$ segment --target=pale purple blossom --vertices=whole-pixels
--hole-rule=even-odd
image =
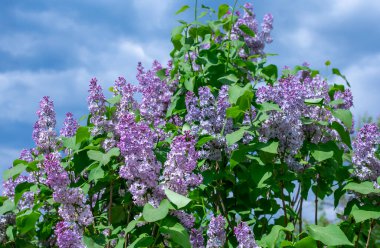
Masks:
[[[69,112],[66,115],[62,129],[60,131],[60,135],[64,137],[71,137],[75,135],[77,130],[79,126],[77,122],[73,117],[73,114]]]
[[[83,231],[74,223],[62,221],[56,224],[55,229],[55,234],[57,238],[57,244],[59,248],[84,248],[86,247],[83,242],[82,238],[83,234]]]
[[[207,248],[218,248],[223,247],[226,241],[226,236],[225,225],[226,223],[224,217],[220,215],[216,217],[212,216],[208,227],[207,234],[208,239],[207,242]]]
[[[248,224],[244,222],[240,222],[235,228],[234,226],[234,233],[236,238],[238,242],[239,243],[238,248],[259,248],[259,247],[256,243],[253,232],[252,231]]]

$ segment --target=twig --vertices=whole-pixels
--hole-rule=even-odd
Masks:
[[[375,220],[372,220],[370,225],[370,229],[369,230],[366,244],[366,248],[370,247],[369,246],[371,235],[373,228],[375,225]]]

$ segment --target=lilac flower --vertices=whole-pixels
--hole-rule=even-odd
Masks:
[[[77,122],[73,117],[73,114],[69,112],[66,115],[62,129],[60,131],[60,135],[64,137],[71,137],[75,135],[77,130],[79,126]]]
[[[56,124],[56,121],[53,101],[51,101],[49,97],[45,96],[40,102],[40,107],[38,111],[37,110],[38,119],[34,126],[33,135],[33,139],[35,142],[37,147],[44,153],[48,153],[56,148],[56,133],[54,129]]]
[[[380,160],[376,153],[378,150],[380,142],[380,133],[378,127],[373,123],[371,124],[365,124],[359,131],[353,143],[354,155],[353,153],[352,161],[357,167],[354,173],[361,180],[370,180],[376,182],[376,178],[380,176]]]
[[[154,61],[153,65],[151,70],[145,71],[141,63],[139,63],[137,68],[138,72],[136,77],[139,82],[139,90],[142,94],[142,100],[140,106],[140,113],[144,120],[150,124],[151,122],[154,126],[165,125],[165,120],[166,111],[170,103],[171,97],[173,93],[170,88],[167,82],[160,79],[156,74],[162,67],[158,61]]]
[[[85,248],[85,246],[82,240],[83,233],[81,229],[74,223],[67,222],[63,221],[59,222],[58,222],[55,228],[55,234],[57,237],[57,244],[59,248]]]
[[[173,140],[170,147],[170,151],[167,157],[167,160],[164,165],[163,178],[164,178],[163,183],[165,187],[183,195],[187,195],[189,188],[200,185],[203,179],[201,175],[198,175],[193,172],[196,167],[197,163],[198,155],[195,149],[195,140],[193,136],[188,133],[190,132],[185,132],[185,134],[183,135],[176,136]]]
[[[343,91],[336,91],[334,95],[334,99],[336,100],[340,99],[343,100],[343,104],[338,106],[345,109],[350,109],[353,105],[353,98],[352,93],[350,89],[347,89],[342,92]]]
[[[31,175],[19,175],[16,179],[10,178],[7,180],[3,181],[3,195],[9,197],[7,198],[13,199],[15,195],[15,189],[20,183],[29,182],[34,182],[34,180],[33,175],[29,174]],[[22,210],[23,209],[29,208],[33,205],[34,199],[34,193],[32,192],[25,192],[22,196],[20,200],[17,205],[18,208]],[[21,152],[19,159],[29,162],[32,162],[33,160],[32,154],[31,154],[30,150],[24,149]]]
[[[194,226],[195,221],[195,217],[191,214],[189,214],[182,210],[173,210],[175,211],[171,211],[171,215],[176,216],[183,226],[189,230]]]
[[[64,188],[68,186],[70,182],[68,174],[60,164],[60,157],[59,153],[55,152],[56,153],[50,153],[46,155],[45,154],[45,159],[43,164],[47,177],[46,184],[54,190],[58,190]]]
[[[205,248],[204,242],[204,238],[202,232],[203,232],[202,228],[198,229],[194,229],[193,227],[190,232],[190,241],[192,248]]]
[[[207,234],[208,238],[207,243],[207,248],[219,248],[224,246],[226,239],[225,223],[225,219],[220,214],[216,217],[212,216],[208,227]]]
[[[87,97],[88,106],[91,116],[90,121],[94,126],[92,133],[94,136],[103,133],[104,129],[107,125],[107,122],[105,117],[106,109],[105,103],[106,101],[104,96],[102,90],[101,86],[97,84],[97,79],[93,78],[90,82],[89,96]]]
[[[30,150],[26,149],[23,149],[21,152],[19,159],[22,160],[29,162],[32,162],[34,159],[32,154]]]
[[[248,225],[248,224],[244,222],[240,222],[234,229],[234,233],[236,238],[238,242],[239,243],[238,248],[259,248],[259,247],[256,243],[253,233],[251,229]]]
[[[204,145],[200,151],[200,158],[206,158],[212,160],[220,160],[222,150],[229,151],[229,149],[226,144],[225,135],[232,132],[233,124],[232,120],[226,118],[226,110],[230,105],[228,101],[228,86],[223,86],[219,92],[218,98],[216,100],[208,87],[203,87],[199,88],[199,100],[192,92],[188,92],[186,96],[186,102],[187,114],[184,120],[190,124],[192,133],[196,135],[210,135],[214,137],[214,139]]]
[[[158,179],[161,166],[156,159],[153,151],[154,145],[154,137],[153,133],[148,126],[141,122],[136,124],[135,117],[132,113],[125,113],[120,119],[120,120],[116,127],[117,132],[120,134],[120,140],[118,144],[122,156],[124,156],[125,161],[125,165],[121,167],[119,173],[122,178],[126,179],[135,204],[142,206],[143,205],[148,202],[148,200],[154,196],[154,192],[158,184]]]
[[[245,9],[243,15],[238,11],[237,14],[238,18],[233,27],[231,31],[231,40],[237,40],[241,37],[243,38],[248,47],[248,52],[243,49],[238,53],[242,58],[246,58],[252,55],[263,55],[264,53],[265,44],[268,44],[272,42],[272,37],[271,39],[270,33],[273,28],[273,16],[270,14],[266,14],[261,25],[261,32],[259,29],[259,24],[256,18],[251,4],[244,4]],[[241,28],[243,25],[249,28],[249,29],[256,35],[252,36],[243,31]],[[230,13],[226,15],[230,15]]]

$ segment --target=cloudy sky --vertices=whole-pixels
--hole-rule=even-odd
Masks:
[[[0,167],[3,171],[19,153],[22,148],[28,148],[33,146],[31,135],[39,100],[45,95],[51,96],[54,101],[57,112],[58,123],[62,122],[65,113],[71,110],[77,118],[86,113],[86,99],[88,82],[93,77],[97,77],[106,90],[118,76],[125,76],[130,82],[135,83],[135,67],[140,60],[147,68],[154,58],[164,63],[169,59],[170,43],[170,31],[177,24],[176,19],[192,19],[193,12],[185,13],[180,16],[174,16],[175,11],[185,4],[194,5],[194,0],[126,0],[63,0],[3,0],[0,4],[0,149]],[[271,12],[275,18],[273,34],[274,42],[266,48],[268,53],[276,53],[280,55],[270,60],[281,66],[299,64],[306,61],[326,74],[327,72],[324,62],[329,59],[334,67],[338,67],[347,77],[352,85],[355,103],[354,114],[358,116],[367,113],[374,116],[380,115],[378,96],[380,95],[380,30],[377,26],[380,21],[380,0],[255,0],[254,6],[257,16],[260,20],[266,12]],[[216,8],[221,1],[214,0],[200,1],[198,2]],[[231,0],[224,2],[232,4]],[[240,6],[245,2],[239,1]]]

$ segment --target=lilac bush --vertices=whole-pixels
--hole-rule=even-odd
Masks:
[[[337,68],[333,68],[332,73],[343,78],[344,85],[337,81],[329,82],[326,77],[306,63],[292,68],[286,67],[279,71],[276,65],[268,63],[264,47],[272,42],[273,16],[266,13],[261,23],[257,20],[253,6],[249,3],[239,7],[235,2],[234,8],[222,3],[217,10],[203,6],[211,17],[203,24],[195,5],[196,22],[183,21],[173,30],[171,38],[173,48],[168,63],[153,62],[150,69],[145,69],[141,63],[137,64],[136,85],[119,76],[107,93],[95,77],[90,80],[87,100],[89,113],[81,125],[71,113],[67,113],[60,132],[56,132],[56,117],[53,101],[45,95],[40,102],[32,135],[36,147],[23,150],[20,156],[4,174],[3,195],[0,199],[0,243],[2,247],[131,247],[173,247],[196,248],[237,247],[242,248],[265,247],[319,247],[336,246],[375,247],[379,220],[380,133],[376,124],[366,124],[356,133],[350,110],[354,103],[349,83]],[[345,211],[337,213],[337,222],[326,225],[320,223],[319,201],[333,198],[335,207],[341,204]],[[305,205],[313,205],[314,224],[304,221]],[[185,5],[178,13],[190,8]]]

